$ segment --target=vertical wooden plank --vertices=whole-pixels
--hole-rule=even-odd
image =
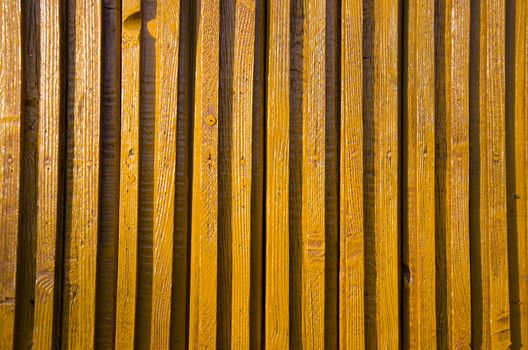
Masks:
[[[65,235],[67,239],[67,263],[64,283],[66,287],[63,304],[63,320],[62,333],[64,346],[68,348],[94,348],[96,263],[98,236],[100,128],[101,68],[101,0],[96,0],[87,2],[71,0],[69,4],[70,14],[72,56],[69,85],[71,100],[69,122],[72,132],[68,147],[70,167],[68,187],[68,197],[66,205],[68,209],[67,225]]]
[[[121,137],[120,172],[119,223],[117,286],[115,347],[120,348],[133,348],[135,336],[136,290],[137,277],[138,211],[139,159],[139,136],[140,120],[139,116],[140,60],[141,4],[139,0],[123,0],[122,4],[121,71]]]
[[[61,281],[56,278],[60,276],[58,269],[62,267],[57,259],[61,256],[60,235],[61,231],[61,189],[62,185],[61,166],[61,123],[62,117],[61,64],[61,0],[45,0],[40,3],[40,83],[38,161],[37,228],[35,300],[33,346],[37,349],[52,349],[56,341],[54,338],[57,320],[57,299],[60,293]]]
[[[266,41],[266,14],[267,2],[263,0],[256,0],[255,8],[255,44],[253,76],[253,114],[252,131],[253,135],[252,146],[252,171],[251,210],[252,214],[251,231],[251,266],[250,327],[250,349],[260,350],[263,346],[263,299],[263,285],[264,270],[263,259],[264,199],[264,138],[265,126],[264,121],[265,103]]]
[[[303,2],[305,20],[303,26],[303,97],[302,126],[303,130],[302,195],[302,298],[303,346],[310,348],[324,348],[325,286],[325,170],[325,45],[326,2],[322,0],[307,0]]]
[[[362,48],[363,30],[363,7],[361,1],[343,0],[341,18],[341,133],[340,156],[340,262],[339,339],[340,347],[346,349],[360,349],[365,347],[364,318],[364,247],[363,182],[363,105],[362,101],[363,93],[363,52]]]
[[[471,315],[469,217],[469,77],[470,1],[443,0],[437,3],[437,14],[439,23],[438,36],[436,76],[437,93],[436,98],[436,170],[437,192],[436,219],[437,253],[438,257],[437,266],[437,346],[442,349],[451,348],[471,348]]]
[[[171,316],[171,347],[178,349],[185,349],[188,338],[188,323],[189,267],[189,234],[190,230],[189,219],[190,208],[189,193],[190,175],[189,166],[191,157],[189,152],[192,148],[190,128],[191,122],[191,113],[193,101],[192,96],[193,87],[191,83],[194,71],[191,67],[193,43],[193,1],[183,1],[180,8],[178,75],[177,138],[176,174],[174,234],[173,272]]]
[[[0,348],[10,349],[14,343],[14,324],[15,302],[17,250],[19,218],[19,202],[21,127],[22,62],[21,57],[21,8],[20,1],[4,1],[0,6],[0,144],[0,263],[2,269],[0,276]]]
[[[178,93],[178,61],[180,18],[180,1],[176,0],[158,2],[155,22],[149,22],[149,31],[156,40],[156,78],[155,140],[154,151],[154,219],[152,305],[151,348],[168,348],[170,343],[171,302],[172,282],[174,221],[175,207],[177,119]]]
[[[365,111],[364,126],[365,162],[365,234],[366,262],[365,266],[366,308],[366,335],[367,347],[390,348],[398,348],[400,344],[400,272],[399,201],[400,197],[399,180],[400,72],[400,36],[401,30],[400,1],[373,0],[366,3],[364,36],[366,82],[364,95]]]
[[[201,0],[198,5],[197,41],[195,87],[194,153],[193,172],[192,207],[191,277],[190,296],[190,320],[189,343],[191,348],[210,346],[216,343],[217,248],[218,244],[217,225],[218,217],[218,180],[217,176],[218,164],[218,107],[220,16],[220,4],[218,0]]]
[[[245,2],[236,1],[235,13],[234,54],[233,74],[232,145],[231,150],[232,208],[231,212],[232,244],[232,288],[231,347],[239,349],[249,349],[250,343],[250,324],[251,264],[252,204],[251,200],[252,190],[252,129],[253,107],[253,76],[255,28],[256,15],[255,10],[255,0]]]
[[[117,285],[119,222],[120,168],[120,129],[121,107],[121,2],[114,0],[103,0],[102,19],[103,32],[102,39],[102,78],[101,115],[101,142],[100,177],[99,236],[97,278],[96,287],[96,305],[95,348],[112,348],[115,344]]]
[[[266,223],[266,259],[265,324],[265,347],[270,348],[287,348],[289,344],[289,208],[288,202],[289,194],[289,126],[290,110],[289,106],[290,68],[290,0],[271,0],[268,5],[267,99],[266,154]]]
[[[525,1],[512,1],[506,3],[507,9],[506,22],[506,143],[508,218],[508,246],[510,313],[512,348],[519,348],[528,344],[528,277],[528,235],[528,228],[527,223],[528,215],[526,198],[527,192],[526,172],[527,168],[527,111],[526,106],[528,93],[526,91],[527,71],[526,67],[527,43],[527,26],[528,6]]]
[[[404,235],[403,256],[406,272],[404,283],[403,340],[404,348],[431,349],[436,347],[435,268],[435,185],[434,181],[435,163],[434,155],[435,145],[435,93],[433,81],[435,77],[434,64],[434,1],[429,0],[421,1],[412,0],[405,3],[405,80],[405,94],[403,124],[404,144],[403,179],[404,203],[403,207]]]
[[[475,297],[480,299],[473,310],[473,346],[485,348],[507,348],[510,344],[507,238],[506,205],[505,142],[505,0],[487,0],[480,2],[473,15],[478,16],[477,38],[479,51],[472,54],[479,55],[478,64],[474,72],[477,85],[473,85],[471,89],[478,89],[478,94],[474,101],[472,118],[477,137],[474,151],[477,170],[475,188],[478,192],[472,198],[473,215],[472,232],[473,249],[472,254],[475,260],[472,270],[472,291]]]

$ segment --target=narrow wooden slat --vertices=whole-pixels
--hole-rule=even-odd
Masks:
[[[53,336],[57,320],[57,298],[60,291],[61,281],[56,279],[59,275],[57,270],[62,267],[57,259],[61,249],[59,235],[61,231],[60,211],[61,205],[61,151],[61,102],[62,98],[61,83],[61,0],[45,0],[40,3],[40,45],[41,49],[40,62],[39,138],[38,145],[39,152],[38,163],[37,226],[35,301],[33,347],[37,349],[53,349],[55,340]]]
[[[469,65],[470,0],[458,1],[446,0],[438,2],[438,14],[440,21],[437,57],[436,77],[438,89],[436,97],[436,142],[437,146],[436,157],[436,176],[438,196],[436,209],[437,253],[439,257],[437,264],[437,316],[438,334],[437,342],[438,348],[471,348],[471,314],[469,236]]]
[[[325,140],[325,40],[326,6],[324,0],[304,1],[304,13],[305,17],[303,41],[303,107],[302,120],[303,136],[302,189],[302,298],[303,346],[310,348],[324,348],[325,286]]]
[[[363,106],[362,102],[363,92],[363,52],[362,48],[363,28],[363,7],[360,1],[344,0],[342,4],[341,25],[341,110],[340,181],[340,261],[339,342],[342,349],[360,349],[365,347],[364,312],[364,247],[363,182]]]
[[[133,348],[135,337],[136,292],[137,275],[138,227],[139,160],[140,98],[140,46],[141,20],[141,4],[139,0],[126,0],[122,2],[121,79],[121,132],[119,222],[116,318],[115,347],[120,348]]]
[[[364,102],[365,116],[364,120],[365,168],[364,182],[365,188],[365,240],[366,336],[367,347],[390,348],[398,348],[400,341],[400,286],[399,191],[399,160],[400,74],[400,36],[401,30],[400,1],[370,0],[365,5],[365,60],[365,85]]]
[[[171,298],[172,287],[173,247],[175,203],[177,118],[178,94],[178,62],[180,15],[180,1],[176,0],[158,1],[155,23],[149,22],[152,27],[149,31],[156,40],[156,52],[157,56],[156,65],[156,98],[154,164],[154,227],[153,250],[152,313],[151,338],[151,348],[168,348],[170,344]]]
[[[0,278],[0,348],[10,349],[14,343],[14,328],[17,250],[19,218],[19,197],[21,142],[21,101],[22,95],[21,22],[21,6],[19,1],[4,1],[0,6],[0,136],[0,262],[1,269]]]
[[[506,22],[506,40],[511,40],[506,43],[507,56],[506,66],[507,89],[506,132],[507,181],[508,215],[509,263],[510,313],[512,348],[519,348],[528,344],[528,278],[528,237],[527,184],[527,137],[528,133],[527,112],[528,95],[527,90],[527,62],[526,57],[528,53],[527,36],[527,26],[528,6],[524,0],[508,3]]]
[[[478,298],[473,309],[473,333],[472,346],[486,348],[507,348],[510,344],[507,238],[506,203],[505,142],[505,0],[488,0],[480,2],[473,15],[478,16],[476,38],[480,52],[473,52],[474,56],[479,55],[474,82],[479,85],[473,85],[471,89],[478,89],[478,94],[474,101],[472,120],[474,130],[478,132],[478,143],[473,144],[478,172],[475,177],[477,194],[472,197],[473,222],[471,226],[474,244],[472,254],[475,258],[472,270],[472,298]]]
[[[405,62],[405,94],[403,123],[404,145],[403,213],[404,217],[404,242],[403,259],[407,269],[404,281],[404,307],[403,332],[404,346],[415,349],[433,349],[436,345],[435,268],[435,166],[434,152],[435,146],[435,104],[434,73],[434,1],[429,0],[419,1],[414,0],[406,2],[404,17],[406,21],[405,36],[406,43]]]
[[[266,220],[265,225],[266,229],[265,306],[265,348],[287,348],[289,344],[289,208],[288,202],[289,194],[289,128],[290,110],[289,106],[290,68],[290,0],[271,0],[268,5],[267,99],[266,154]]]
[[[95,328],[95,349],[111,349],[115,344],[117,285],[119,221],[120,170],[120,134],[121,98],[121,2],[113,0],[103,0],[102,19],[103,32],[102,41],[102,85],[101,108],[101,133],[100,186],[98,266],[96,293],[96,308],[97,320]]]
[[[235,11],[234,54],[233,74],[232,145],[231,149],[232,209],[231,213],[232,243],[232,276],[231,347],[239,349],[249,349],[250,343],[250,325],[251,265],[252,204],[251,200],[252,180],[252,128],[253,106],[253,78],[255,27],[256,15],[255,0],[245,2],[237,1]]]
[[[71,58],[69,89],[71,98],[68,124],[72,131],[68,145],[69,163],[68,196],[66,205],[68,214],[65,235],[67,244],[65,282],[66,289],[64,294],[62,335],[64,346],[70,348],[90,348],[94,347],[96,269],[98,234],[99,183],[100,126],[101,68],[101,13],[102,5],[100,0],[85,2],[71,0],[69,4],[71,36],[71,50],[74,54]]]
[[[206,347],[216,343],[217,248],[218,244],[217,226],[218,218],[218,180],[217,176],[218,166],[218,110],[220,14],[220,4],[218,0],[204,0],[199,2],[197,32],[194,135],[194,160],[193,164],[191,262],[190,311],[190,320],[189,341],[190,347]]]
[[[193,103],[192,94],[193,88],[191,84],[194,72],[191,67],[193,41],[192,36],[194,19],[192,1],[183,1],[180,8],[178,75],[177,140],[175,205],[174,256],[171,322],[171,348],[182,349],[186,347],[188,332],[188,316],[189,306],[187,302],[189,294],[189,258],[190,254],[189,247],[190,235],[189,215],[190,211],[189,194],[190,175],[189,166],[191,162],[190,152],[192,148],[190,128],[192,116],[191,112]]]

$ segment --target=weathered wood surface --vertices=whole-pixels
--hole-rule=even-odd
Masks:
[[[355,348],[489,349],[528,346],[528,212],[527,29],[528,6],[525,1],[415,0],[192,0],[12,0],[0,4],[0,349],[185,348]]]

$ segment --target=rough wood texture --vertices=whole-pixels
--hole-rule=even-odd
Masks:
[[[526,57],[528,53],[527,36],[528,27],[527,22],[528,6],[525,1],[507,2],[506,26],[506,145],[508,217],[508,246],[510,314],[512,349],[520,348],[528,344],[528,238],[527,177],[528,153],[527,137],[528,133],[527,112],[528,95],[527,90],[528,73]]]
[[[140,95],[140,44],[141,22],[141,5],[139,0],[128,0],[122,2],[121,73],[121,133],[119,219],[117,291],[115,346],[119,348],[133,348],[134,344],[136,305],[138,222],[139,163]]]
[[[366,333],[367,347],[390,348],[398,348],[400,341],[400,260],[400,185],[399,162],[401,73],[399,69],[400,62],[401,2],[395,1],[372,0],[367,3],[365,15],[365,67],[366,83],[364,96],[365,102],[364,130],[365,152],[365,196],[366,272]]]
[[[177,117],[178,93],[177,87],[180,13],[180,1],[176,0],[157,2],[157,9],[156,18],[147,24],[150,33],[156,40],[156,91],[154,163],[154,217],[152,307],[151,348],[168,348],[170,344],[171,299],[172,283],[175,201],[174,194],[176,182]]]
[[[438,28],[436,40],[437,49],[436,82],[436,113],[435,117],[436,129],[436,181],[437,185],[436,222],[437,280],[436,284],[437,298],[437,346],[441,349],[452,348],[469,349],[471,344],[471,309],[469,235],[469,61],[470,0],[458,1],[445,0],[437,3]]]
[[[62,342],[66,348],[94,348],[95,322],[96,322],[95,307],[96,266],[98,239],[99,179],[100,141],[101,57],[101,2],[97,0],[89,2],[80,2],[70,0],[69,39],[71,44],[69,53],[71,58],[68,77],[69,95],[68,123],[70,130],[68,145],[68,174],[66,208],[65,250],[65,274],[62,315]]]
[[[325,137],[325,39],[326,9],[325,0],[315,0],[303,2],[305,20],[303,24],[304,31],[303,40],[303,54],[302,129],[303,136],[302,143],[302,292],[302,345],[309,348],[324,348],[325,284]]]
[[[472,66],[472,99],[470,103],[471,112],[472,156],[470,172],[473,182],[471,202],[472,268],[472,309],[472,346],[487,348],[506,348],[510,346],[510,327],[508,275],[506,201],[505,121],[505,0],[490,0],[475,4],[472,44],[472,56],[477,61]]]
[[[0,277],[0,348],[11,348],[14,343],[16,275],[17,250],[19,214],[19,196],[21,149],[22,95],[21,18],[21,7],[19,1],[7,1],[0,4],[0,148],[0,264],[1,268]]]
[[[340,293],[340,306],[339,331],[340,347],[345,349],[356,348],[364,348],[365,344],[364,311],[364,240],[363,187],[363,110],[362,96],[363,92],[363,71],[362,67],[363,53],[362,46],[356,44],[362,42],[363,30],[363,8],[358,1],[344,0],[342,4],[341,33],[341,132],[340,177],[340,273],[339,277]]]
[[[405,37],[404,84],[403,143],[403,195],[404,199],[402,213],[404,245],[403,258],[405,272],[404,279],[404,327],[403,346],[415,349],[432,349],[436,346],[435,279],[435,186],[434,182],[435,168],[434,150],[435,146],[435,108],[434,71],[434,0],[410,1],[405,4]]]
[[[61,242],[62,225],[60,209],[62,197],[61,152],[63,127],[61,122],[63,109],[62,104],[63,99],[61,87],[61,30],[63,17],[60,0],[50,0],[40,2],[40,45],[42,49],[40,59],[40,78],[38,163],[37,226],[35,299],[33,347],[39,349],[52,349],[56,343],[55,339],[58,320],[58,300],[61,288],[61,281],[56,279],[60,277],[62,249]]]
[[[252,205],[251,201],[252,179],[252,150],[253,76],[255,25],[256,16],[255,7],[255,1],[242,2],[237,1],[235,11],[235,29],[233,85],[232,136],[231,161],[232,197],[231,227],[232,241],[232,304],[231,347],[239,349],[249,349],[250,343],[250,317],[251,277],[251,220]]]
[[[271,348],[287,348],[289,344],[289,293],[285,293],[289,287],[289,233],[288,229],[289,217],[288,203],[289,183],[289,88],[290,60],[289,56],[290,34],[290,0],[271,0],[268,5],[268,19],[267,87],[266,166],[266,243],[265,312],[265,346]]]
[[[5,0],[0,7],[0,348],[142,348],[293,348],[421,348],[425,349],[520,348],[528,344],[527,134],[527,3],[519,0],[361,0]]]
[[[209,346],[216,343],[217,271],[217,258],[218,234],[217,230],[218,214],[218,207],[217,203],[218,195],[218,134],[219,112],[218,103],[219,71],[220,11],[220,4],[218,0],[203,0],[198,2],[198,10],[195,86],[194,153],[192,201],[191,271],[189,343],[192,348]]]

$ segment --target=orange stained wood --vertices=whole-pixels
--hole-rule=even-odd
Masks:
[[[371,305],[366,311],[366,332],[367,346],[376,346],[380,348],[397,348],[401,342],[399,329],[400,311],[399,303],[400,297],[400,261],[399,246],[400,242],[399,217],[400,182],[399,175],[399,151],[400,79],[400,56],[399,52],[400,38],[400,1],[373,0],[369,15],[375,24],[371,34],[370,50],[372,70],[369,74],[372,104],[369,126],[364,129],[371,137],[370,143],[366,149],[369,153],[367,164],[371,173],[365,175],[373,180],[365,190],[367,205],[370,209],[366,234],[371,236],[369,254],[373,254],[368,265],[373,263],[374,270],[370,269],[369,290],[366,294],[366,303]]]
[[[439,348],[452,348],[469,349],[471,344],[471,302],[470,279],[469,182],[469,65],[470,53],[470,0],[459,1],[447,0],[442,2],[439,10],[441,24],[439,32],[441,44],[438,48],[436,73],[440,82],[438,87],[436,105],[436,173],[438,197],[436,209],[437,214],[436,227],[438,260],[437,289],[437,344]]]
[[[57,259],[60,255],[59,234],[62,233],[61,226],[60,204],[62,183],[61,168],[61,133],[65,132],[62,128],[61,103],[64,97],[61,88],[61,26],[63,13],[60,0],[45,0],[40,3],[40,45],[41,49],[40,66],[40,84],[38,154],[37,224],[36,265],[35,297],[33,347],[37,349],[50,349],[54,347],[53,331],[58,321],[56,312],[61,281],[56,281],[57,272],[62,266]]]
[[[510,191],[507,196],[509,201],[513,201],[513,214],[509,218],[508,229],[510,229],[510,222],[513,222],[513,231],[509,236],[510,244],[508,249],[514,248],[509,252],[510,288],[510,301],[512,329],[512,348],[519,348],[528,343],[528,236],[527,185],[527,172],[528,158],[527,137],[528,133],[527,110],[528,99],[527,86],[528,77],[527,60],[528,51],[527,38],[528,24],[526,18],[528,14],[528,4],[524,1],[516,1],[514,6],[510,5],[513,9],[514,18],[508,16],[505,22],[514,21],[515,25],[509,27],[515,32],[506,36],[515,44],[508,49],[513,50],[513,62],[509,60],[510,70],[514,76],[508,76],[513,91],[510,110],[514,115],[507,115],[507,119],[513,127],[513,145],[510,137],[509,141],[512,148],[507,149],[507,154],[512,158],[514,170],[509,173],[508,181],[515,183],[507,189]]]
[[[265,346],[271,348],[287,348],[289,344],[289,212],[289,134],[290,108],[289,104],[290,66],[290,0],[271,0],[268,5],[267,92],[266,120],[267,118],[266,135],[266,239],[265,314]]]
[[[189,343],[190,348],[200,348],[210,346],[216,343],[217,271],[217,258],[218,236],[217,232],[218,212],[218,135],[219,57],[220,23],[220,4],[218,0],[203,0],[198,3],[198,10],[195,86],[194,148],[192,198],[191,272]]]
[[[472,204],[474,222],[472,234],[473,247],[472,258],[475,257],[472,275],[481,277],[472,281],[472,287],[477,299],[474,301],[473,320],[473,334],[472,345],[488,349],[507,348],[510,344],[510,335],[507,240],[506,200],[505,131],[505,0],[487,0],[481,2],[476,23],[475,44],[480,48],[478,64],[474,71],[476,75],[475,85],[470,88],[477,90],[475,99],[478,109],[473,110],[472,121],[474,130],[478,130],[478,142],[475,146],[474,166],[479,170],[474,179],[477,183],[478,196],[474,197]]]
[[[95,325],[95,301],[97,246],[98,240],[99,180],[101,71],[101,13],[102,5],[100,0],[81,2],[71,0],[69,8],[73,9],[70,26],[74,32],[69,34],[75,37],[71,67],[76,74],[70,75],[71,97],[68,123],[72,131],[68,145],[70,176],[68,183],[67,221],[65,235],[67,242],[65,283],[66,287],[63,296],[63,317],[62,334],[64,338],[64,346],[68,348],[90,348],[94,347]]]
[[[404,346],[416,349],[431,349],[436,347],[435,266],[435,160],[434,156],[435,144],[435,103],[434,70],[434,0],[412,0],[405,4],[405,18],[406,22],[405,35],[407,42],[405,56],[406,79],[403,123],[404,137],[404,170],[403,189],[404,203],[403,207],[404,223],[404,243],[403,258],[408,270],[408,275],[404,279]]]
[[[148,24],[150,33],[156,40],[156,100],[154,162],[154,220],[152,300],[151,348],[168,348],[170,344],[170,336],[173,254],[174,217],[175,212],[176,156],[178,89],[178,64],[180,9],[180,0],[165,0],[157,2],[156,18]]]
[[[325,307],[325,175],[325,40],[326,6],[325,0],[308,0],[303,3],[305,16],[303,26],[303,59],[302,126],[303,130],[302,149],[302,318],[303,326],[302,330],[303,346],[310,348],[323,348],[325,331],[324,327]]]
[[[122,4],[121,77],[121,131],[119,221],[117,289],[116,320],[115,346],[119,348],[134,348],[136,304],[138,220],[139,164],[140,107],[140,43],[141,21],[141,5],[139,0],[125,0]]]
[[[22,61],[21,52],[21,6],[19,1],[7,1],[0,4],[0,132],[0,264],[1,268],[0,277],[0,348],[5,349],[11,348],[14,344],[16,272],[19,211],[19,195],[21,152]]]
[[[364,226],[363,203],[363,96],[363,51],[362,47],[363,29],[363,6],[359,1],[345,0],[342,2],[341,33],[341,115],[340,178],[340,258],[339,291],[339,343],[341,349],[365,348],[364,309]]]
[[[236,1],[235,20],[233,77],[232,136],[231,158],[232,200],[231,222],[232,248],[232,278],[231,347],[239,349],[249,349],[250,343],[250,308],[251,284],[251,219],[252,205],[251,200],[252,178],[252,129],[253,107],[253,70],[255,47],[254,47],[256,11],[254,0],[248,1]]]

